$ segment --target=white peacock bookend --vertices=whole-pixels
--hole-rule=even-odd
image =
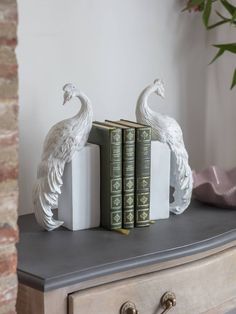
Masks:
[[[81,150],[86,144],[92,125],[92,110],[91,103],[87,96],[76,88],[76,86],[72,84],[67,84],[63,87],[64,95],[64,100],[63,105],[73,98],[79,99],[81,103],[81,107],[77,115],[71,118],[59,122],[50,129],[45,139],[43,147],[43,151],[37,173],[37,180],[33,190],[33,200],[35,216],[38,223],[45,229],[49,231],[57,228],[63,224],[63,221],[60,221],[53,218],[52,208],[57,208],[58,202],[58,197],[61,192],[61,188],[63,184],[63,174],[66,163],[70,162],[75,152]]]
[[[148,99],[150,95],[154,93],[164,98],[164,89],[163,82],[157,78],[154,83],[145,88],[138,98],[136,109],[136,116],[137,122],[152,126],[152,141],[159,141],[168,145],[170,149],[171,153],[170,185],[174,188],[174,195],[173,193],[174,201],[170,205],[170,211],[176,214],[180,214],[189,206],[191,199],[193,184],[192,172],[188,162],[188,154],[185,148],[182,131],[178,123],[173,118],[151,110],[148,104]]]

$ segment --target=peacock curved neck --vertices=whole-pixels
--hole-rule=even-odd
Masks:
[[[138,105],[136,110],[136,114],[140,116],[140,115],[143,116],[148,119],[149,117],[153,115],[154,112],[153,111],[149,106],[148,101],[149,96],[155,92],[156,88],[154,85],[150,85],[152,86],[147,87],[141,94],[138,100]]]
[[[92,108],[91,103],[89,99],[86,95],[81,92],[75,96],[79,101],[80,101],[81,105],[79,112],[73,117],[71,119],[74,125],[74,128],[79,127],[77,128],[82,128],[87,125],[88,125],[91,120],[92,122]]]

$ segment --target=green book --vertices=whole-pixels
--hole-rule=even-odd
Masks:
[[[122,134],[120,128],[111,127],[100,124],[95,121],[93,124],[88,140],[89,143],[100,145],[100,188],[101,198],[100,202],[101,210],[101,226],[110,230],[122,228]]]
[[[134,190],[135,160],[135,129],[132,127],[125,126],[113,121],[106,120],[106,124],[110,126],[120,127],[122,131],[122,140],[123,144],[122,153],[122,170],[123,178],[122,176],[123,188],[123,211],[122,209],[123,227],[125,229],[129,229],[134,227]]]
[[[135,128],[136,146],[135,153],[136,151],[135,162],[135,227],[142,227],[150,225],[150,189],[151,155],[151,138],[152,132],[151,127],[130,121],[122,119],[118,122],[124,125]]]

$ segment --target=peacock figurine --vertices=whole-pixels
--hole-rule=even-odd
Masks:
[[[162,80],[157,79],[150,85],[145,88],[138,98],[136,109],[136,117],[138,122],[143,124],[150,125],[152,129],[152,140],[156,141],[157,140],[167,144],[171,151],[171,171],[170,184],[174,189],[174,195],[173,193],[174,201],[170,205],[170,211],[176,214],[180,214],[188,207],[191,199],[193,183],[192,172],[188,162],[188,154],[185,148],[182,131],[178,123],[173,118],[154,111],[148,106],[148,97],[154,93],[164,99],[164,88]]]
[[[91,103],[88,97],[83,93],[74,85],[69,83],[63,87],[64,95],[64,100],[63,105],[67,103],[73,98],[79,99],[81,103],[81,107],[78,113],[74,117],[60,121],[50,129],[45,139],[43,147],[43,151],[37,173],[37,180],[33,190],[33,200],[35,216],[38,223],[46,230],[50,231],[62,225],[64,221],[55,220],[53,217],[52,209],[57,207],[59,194],[61,193],[61,189],[63,182],[62,178],[64,170],[65,164],[71,161],[73,154],[83,148],[87,141],[92,125],[92,110]]]

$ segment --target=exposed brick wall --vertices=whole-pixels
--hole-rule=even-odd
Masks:
[[[15,52],[16,41],[17,17],[17,8],[15,0],[0,0],[0,314],[11,314],[15,313],[15,308],[17,289],[17,282],[16,271],[17,257],[15,245],[18,238],[17,223],[18,187],[17,183],[18,171],[18,104],[17,91],[18,87],[17,74],[17,64]]]

